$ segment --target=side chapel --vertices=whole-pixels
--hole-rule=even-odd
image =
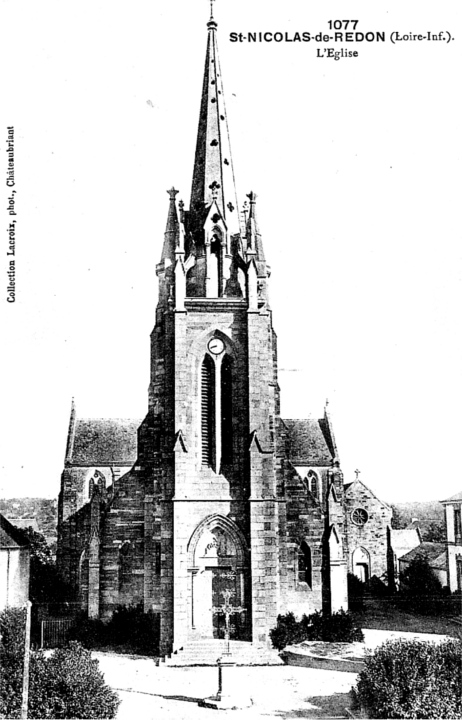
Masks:
[[[321,419],[281,419],[280,414],[276,334],[273,328],[269,297],[270,273],[257,220],[256,195],[250,192],[241,215],[238,208],[217,44],[217,25],[212,15],[207,25],[208,37],[190,203],[177,202],[177,189],[169,190],[167,222],[157,274],[159,281],[159,296],[151,342],[151,370],[148,410],[144,420],[79,419],[72,407],[59,502],[58,563],[65,578],[73,585],[82,607],[90,617],[107,619],[118,605],[140,604],[160,615],[161,652],[168,652],[198,640],[224,637],[223,617],[213,611],[228,590],[231,603],[242,610],[233,617],[232,637],[264,645],[279,613],[347,610],[347,571],[380,574],[386,570],[386,551],[377,559],[364,538],[371,512],[367,505],[371,493],[358,480],[345,488],[329,411]],[[379,501],[381,522],[371,536],[385,538],[392,510]]]

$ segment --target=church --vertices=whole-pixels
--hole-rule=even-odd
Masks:
[[[160,286],[151,340],[151,371],[147,414],[144,419],[81,419],[73,403],[59,497],[58,564],[88,617],[107,619],[118,605],[141,605],[159,615],[161,652],[167,653],[201,640],[224,638],[226,617],[219,610],[225,599],[233,608],[231,638],[265,646],[279,613],[348,610],[347,573],[352,571],[364,579],[387,572],[386,539],[392,511],[358,480],[345,486],[328,407],[320,419],[281,419],[276,338],[269,299],[270,271],[257,218],[257,195],[250,191],[241,213],[237,200],[217,44],[217,25],[212,15],[207,25],[207,45],[189,209],[178,199],[175,187],[169,190],[166,228],[156,272]]]

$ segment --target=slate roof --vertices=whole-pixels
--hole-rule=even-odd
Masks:
[[[132,465],[137,457],[137,431],[142,420],[126,419],[77,419],[69,462],[73,465]]]
[[[0,514],[0,548],[9,548],[28,547],[28,543],[23,538],[18,531],[4,516]]]
[[[444,543],[423,542],[399,559],[409,564],[416,556],[425,557],[432,568],[446,569],[446,547]]]
[[[462,499],[462,491],[460,491],[453,496],[451,497],[446,500],[440,501],[443,503],[447,503],[457,501],[461,501]]]
[[[287,429],[288,447],[288,453],[290,461],[296,465],[306,465],[321,466],[330,465],[335,454],[332,440],[327,423],[324,419],[284,419],[282,421]]]

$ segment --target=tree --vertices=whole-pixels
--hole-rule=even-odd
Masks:
[[[408,526],[409,522],[408,517],[400,510],[395,505],[391,505],[392,511],[391,525],[392,529],[404,529]]]
[[[425,614],[432,614],[436,612],[440,609],[443,595],[442,586],[440,582],[433,572],[426,557],[422,555],[416,555],[402,574],[401,581],[401,589],[400,594],[406,606],[410,609]]]
[[[32,527],[24,529],[17,529],[19,535],[23,537],[25,543],[29,543],[30,555],[30,581],[29,596],[31,601],[34,605],[49,602],[64,602],[71,599],[72,595],[70,589],[62,579],[52,555],[51,549],[43,535],[34,531]]]
[[[445,525],[444,520],[439,522],[437,521],[433,521],[429,522],[426,526],[422,528],[422,540],[426,542],[446,542],[446,529]]]

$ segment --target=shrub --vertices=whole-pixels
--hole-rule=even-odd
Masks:
[[[300,642],[299,636],[300,632],[300,623],[296,620],[295,615],[291,612],[289,612],[285,615],[278,615],[277,620],[277,624],[275,628],[270,629],[269,634],[273,645],[276,649],[281,650],[288,645]]]
[[[460,718],[462,714],[462,665],[460,661],[462,649],[462,642],[458,640],[451,640],[438,644],[429,643],[413,640],[399,640],[387,642],[376,650],[372,656],[366,659],[364,670],[360,673],[354,693],[357,704],[373,718]]]
[[[151,610],[145,613],[141,604],[134,607],[120,606],[115,610],[111,619],[107,622],[80,617],[75,625],[68,631],[68,639],[78,641],[85,647],[90,649],[95,648],[122,646],[128,651],[147,655],[158,655],[159,643],[159,627],[158,616]]]
[[[158,616],[151,610],[145,613],[141,604],[135,607],[120,607],[116,609],[110,621],[107,626],[108,639],[111,644],[118,644],[127,645],[137,652],[144,654],[154,654],[158,653],[159,640],[159,631]]]
[[[117,696],[104,682],[103,676],[98,669],[98,662],[91,659],[90,653],[76,643],[71,643],[70,647],[57,651],[48,659],[42,652],[30,653],[28,718],[111,718],[115,716],[119,702]],[[0,663],[2,676],[0,686],[0,717],[19,718],[21,713],[25,630],[25,609],[6,609],[0,615]]]
[[[26,611],[21,608],[7,608],[0,613],[0,662],[1,672],[0,695],[0,717],[20,717],[22,696],[24,652],[25,633]]]
[[[68,630],[67,637],[67,641],[76,641],[83,645],[86,649],[93,649],[103,647],[108,643],[108,634],[107,625],[102,620],[96,619],[90,619],[84,615],[77,617],[75,625]]]
[[[375,597],[381,598],[386,597],[389,593],[389,589],[386,583],[377,576],[373,575],[369,580],[368,585],[368,589],[371,594]]]
[[[69,647],[57,650],[47,659],[42,652],[31,654],[31,662],[29,688],[29,718],[114,718],[120,701],[116,693],[105,684],[103,675],[98,668],[98,661],[91,658],[91,653],[76,642],[71,642]]]
[[[295,644],[306,641],[347,642],[363,641],[364,637],[361,629],[354,627],[352,617],[342,610],[330,615],[324,615],[319,612],[309,615],[304,615],[298,622],[292,612],[278,616],[276,627],[270,630],[270,637],[275,648],[281,650],[288,645]]]
[[[348,597],[350,609],[356,611],[362,610],[364,606],[364,600],[365,584],[355,575],[349,572],[347,576],[348,588]]]

